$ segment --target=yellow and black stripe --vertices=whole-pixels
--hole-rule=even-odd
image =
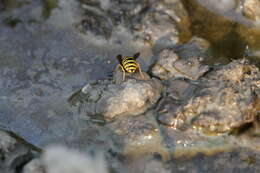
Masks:
[[[120,64],[119,65],[123,72],[123,82],[125,78],[125,74],[126,72],[129,73],[135,73],[138,69],[139,71],[139,72],[142,78],[143,78],[143,74],[142,74],[140,66],[137,62],[136,60],[139,56],[140,54],[139,52],[135,54],[134,53],[133,57],[129,57],[127,56],[123,58],[122,55],[118,55],[117,58]]]
[[[129,73],[133,73],[137,70],[138,66],[136,60],[132,57],[125,57],[122,61],[122,65],[125,71]]]

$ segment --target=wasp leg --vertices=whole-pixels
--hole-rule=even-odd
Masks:
[[[120,67],[122,65],[118,64],[115,69],[114,71],[116,71],[119,67],[122,69],[122,67]]]
[[[139,63],[137,63],[138,68],[141,78],[144,79],[144,75],[143,74]]]
[[[125,81],[125,71],[122,65],[121,64],[117,65],[122,69],[123,73],[123,81]]]

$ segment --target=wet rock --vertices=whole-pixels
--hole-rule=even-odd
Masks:
[[[53,9],[50,17],[43,21],[42,17],[43,3],[49,3],[46,1],[36,0],[30,1],[23,1],[24,6],[5,11],[1,11],[0,18],[1,31],[0,32],[0,88],[0,103],[1,107],[0,116],[0,122],[20,135],[31,143],[40,147],[46,146],[49,142],[69,143],[72,141],[78,144],[84,139],[83,135],[77,135],[77,131],[80,127],[75,125],[70,107],[66,99],[71,92],[83,85],[87,81],[107,76],[108,71],[112,69],[108,64],[106,59],[109,55],[101,53],[97,47],[93,46],[93,42],[81,37],[83,36],[75,31],[74,24],[77,20],[79,16],[78,1],[58,0],[58,8]],[[18,18],[24,22],[17,24],[15,28],[11,28],[3,24],[3,20],[7,17]],[[109,49],[103,50],[107,53]],[[114,50],[115,54],[119,52]],[[87,127],[85,123],[83,127]],[[65,142],[65,139],[70,141]],[[11,0],[17,2],[17,0]]]
[[[243,9],[244,15],[249,18],[257,22],[258,21],[260,20],[260,2],[255,0],[247,0],[249,1],[245,1],[243,5],[244,8]]]
[[[201,59],[201,61],[206,59],[206,58],[210,57],[210,53],[209,55],[208,51],[210,49],[211,45],[208,41],[202,38],[195,36],[194,36],[185,44],[183,44],[178,46],[174,49],[179,56],[180,58],[187,59],[190,57],[200,57]]]
[[[37,10],[35,10],[35,8],[38,4],[39,1],[34,1],[30,0],[26,1],[8,0],[5,0],[0,2],[0,8],[2,13],[0,22],[2,23],[3,20],[3,25],[7,26],[14,29],[15,28],[18,26],[21,26],[21,24],[26,24],[31,25],[32,23],[36,23],[41,20],[41,13]]]
[[[176,79],[172,78],[174,79],[167,80],[167,82],[165,82],[166,87],[165,92],[166,95],[178,101],[181,101],[181,103],[185,103],[188,100],[193,96],[196,89],[198,85],[198,82],[194,82],[189,80],[183,79]]]
[[[123,153],[131,157],[139,157],[147,153],[152,153],[157,152],[162,154],[165,155],[166,151],[163,145],[163,143],[158,126],[158,125],[155,119],[155,112],[153,111],[149,111],[145,113],[134,117],[123,117],[107,125],[117,136],[117,140],[121,142],[123,149],[122,153]]]
[[[237,3],[235,0],[222,0],[217,2],[213,0],[207,0],[208,4],[206,4],[210,6],[210,7],[215,9],[219,11],[226,12],[234,9],[235,7],[236,9]],[[202,4],[206,2],[200,1],[201,5]]]
[[[134,16],[139,16],[138,13],[142,10],[146,8],[147,4],[147,2],[143,1],[135,1],[137,0],[129,1],[103,1],[97,0],[89,1],[81,0],[82,5],[82,9],[84,10],[86,15],[84,16],[82,21],[81,24],[83,30],[88,31],[89,31],[94,34],[99,36],[103,36],[106,38],[110,38],[114,27],[121,25],[131,25],[131,22],[130,22]],[[109,8],[106,7],[111,7]]]
[[[260,149],[260,139],[259,135],[253,135],[249,133],[251,132],[245,134],[241,134],[243,135],[237,137],[234,141],[237,145],[239,145],[243,147],[249,148],[253,150],[259,151]]]
[[[219,135],[213,134],[215,135],[208,136],[209,134],[206,135],[196,130],[191,126],[193,125],[186,125],[185,127],[179,128],[175,128],[162,125],[164,126],[160,126],[160,131],[163,137],[165,145],[169,151],[170,155],[177,159],[182,159],[180,158],[186,157],[191,158],[198,153],[203,153],[208,154],[210,155],[214,153],[219,153],[217,152],[228,150],[234,147],[234,142],[226,135]]]
[[[4,152],[8,152],[9,150],[9,149],[13,148],[14,144],[15,146],[16,140],[10,136],[5,132],[4,131],[0,131],[1,137],[1,141],[0,146],[2,151]]]
[[[249,148],[253,150],[260,150],[260,114],[258,114],[258,115],[255,120],[255,121],[249,124],[243,128],[241,129],[239,129],[233,132],[233,136],[234,134],[236,137],[234,140],[234,142],[243,147],[245,147]],[[260,111],[260,106],[259,104],[258,107]],[[260,100],[259,103],[260,104]]]
[[[1,172],[6,173],[17,173],[15,172],[21,170],[22,166],[32,159],[33,155],[31,151],[31,149],[20,143],[14,138],[7,133],[7,132],[0,130],[0,157],[1,159],[0,164],[0,168]]]
[[[234,61],[226,66],[221,66],[206,75],[206,77],[202,78],[198,87],[192,98],[184,107],[184,111],[180,113],[181,116],[185,115],[187,119],[186,122],[190,123],[194,126],[202,129],[206,132],[214,132],[218,133],[229,132],[233,129],[241,127],[244,124],[254,121],[259,109],[259,104],[257,103],[259,99],[255,92],[259,89],[259,85],[257,85],[260,76],[259,71],[255,66],[248,64],[244,59],[239,61]]]
[[[116,84],[111,81],[102,81],[92,84],[88,84],[84,87],[77,93],[70,98],[71,103],[78,104],[79,108],[79,113],[85,115],[94,117],[98,115],[103,116],[105,120],[110,121],[120,116],[131,116],[141,114],[143,113],[154,104],[156,103],[160,96],[162,86],[159,81],[155,79],[145,80],[140,80],[132,78],[120,84]]]
[[[124,153],[143,153],[156,151],[162,153],[166,150],[162,144],[166,141],[167,146],[173,154],[176,148],[184,149],[191,146],[190,151],[197,152],[195,145],[203,149],[218,145],[222,146],[224,142],[219,138],[204,136],[191,127],[189,116],[183,117],[177,116],[183,109],[190,97],[197,93],[189,82],[171,78],[166,86],[166,100],[162,100],[159,112],[161,116],[157,116],[157,112],[153,113],[145,113],[135,116],[118,116],[116,111],[115,121],[101,127],[85,121],[76,124],[73,120],[71,110],[65,101],[69,93],[83,85],[85,81],[103,78],[111,71],[114,60],[109,58],[121,51],[125,51],[135,46],[140,49],[138,44],[122,46],[120,39],[115,47],[113,40],[108,42],[92,41],[97,38],[79,34],[73,27],[81,18],[71,11],[81,12],[76,1],[59,0],[58,8],[52,8],[47,9],[46,21],[42,22],[42,0],[33,1],[24,2],[33,2],[29,8],[14,9],[14,13],[0,13],[1,20],[8,16],[5,22],[14,28],[1,26],[0,38],[1,42],[0,103],[1,107],[0,116],[0,121],[21,134],[36,145],[42,146],[52,142],[65,143],[74,147],[86,149],[91,144],[97,148],[97,146],[110,147],[109,143],[113,143],[112,134],[117,143],[122,143]],[[174,44],[180,39],[179,30],[187,28],[189,22],[185,18],[186,12],[181,10],[179,1],[138,1],[134,0],[122,1],[99,1],[100,5],[94,0],[86,1],[88,5],[81,8],[86,9],[86,20],[82,24],[90,31],[99,35],[109,35],[113,32],[117,32],[116,27],[124,24],[131,31],[130,36],[152,43],[164,42]],[[115,83],[108,81],[100,81],[85,88],[88,96],[80,90],[80,98],[78,104],[82,113],[86,116],[86,106],[91,116],[97,117],[96,106],[102,107],[100,100],[111,101],[106,98],[117,99],[116,94],[127,96],[122,101],[129,100],[132,89],[138,92],[143,89],[145,94],[151,88],[156,88],[157,82],[151,82],[150,78],[140,79],[138,72],[135,77],[127,76],[125,83],[120,80],[121,75]],[[199,158],[191,161],[192,166],[181,165],[173,163],[171,172],[178,170],[182,172],[194,167],[199,172],[211,171],[210,166],[215,160],[207,161],[208,157]],[[209,19],[202,18],[194,22],[202,23],[202,27],[198,27],[199,32],[209,29],[212,37],[219,39],[218,34],[227,34],[221,29],[227,27],[224,22],[220,29],[215,27],[215,21],[207,15],[203,15]],[[138,160],[141,172],[164,172],[164,164],[160,161],[156,161],[152,158]],[[188,50],[194,51],[191,43],[179,48],[175,51],[182,58],[193,56]],[[69,152],[61,155],[62,161],[52,162],[52,167],[56,162],[61,163],[60,172],[70,171],[70,169],[63,167],[72,161],[64,162],[64,157],[69,159],[75,155]],[[189,125],[184,124],[184,128],[172,128],[176,119]],[[156,99],[148,94],[147,98],[141,93],[141,99],[146,99],[150,102],[155,102]],[[231,167],[237,165],[236,158],[231,155],[221,165],[225,165],[229,158],[233,159]],[[147,108],[140,108],[141,110],[158,108],[156,104],[149,103]],[[118,107],[114,106],[110,110],[115,111],[122,105],[118,98]],[[213,25],[209,27],[204,25],[207,21]],[[258,149],[259,143],[251,138]],[[233,77],[231,81],[245,79]],[[45,0],[46,6],[53,0]],[[31,163],[39,166],[41,171],[41,165],[36,162]],[[60,155],[60,152],[54,152],[53,156]],[[158,126],[155,117],[162,125]],[[225,10],[233,9],[229,5]],[[120,172],[129,172],[126,168]],[[180,8],[179,12],[172,8]],[[204,55],[196,53],[196,57]],[[6,8],[0,4],[0,9]],[[232,75],[226,73],[227,78]],[[84,105],[86,99],[89,104]],[[103,110],[99,112],[103,117]],[[163,25],[172,28],[164,28]],[[251,142],[249,137],[247,143]],[[183,15],[180,20],[177,18]],[[256,89],[255,84],[252,90]],[[131,103],[127,102],[127,107]],[[111,134],[109,130],[115,132]]]
[[[175,78],[179,77],[186,78],[193,80],[196,80],[206,72],[208,71],[208,65],[204,65],[200,62],[204,59],[200,57],[186,57],[185,59],[179,58],[179,57],[175,52],[174,50],[170,49],[164,49],[159,55],[158,60],[152,68],[152,74],[157,77],[158,77],[162,80],[166,80],[170,78]]]
[[[134,35],[136,39],[140,39],[148,43],[152,44],[156,43],[156,44],[165,46],[175,44],[186,39],[190,37],[190,33],[188,29],[190,24],[188,16],[186,10],[185,10],[181,1],[170,1],[167,0],[163,1],[159,1],[154,3],[149,4],[149,9],[145,10],[139,20],[134,20],[133,27]]]
[[[194,94],[195,90],[197,86],[189,81],[188,80],[178,79],[171,79],[166,82],[166,88],[164,92],[164,96],[160,101],[156,108],[157,112],[157,120],[162,124],[176,128],[179,124],[183,124],[186,119],[186,117],[180,114],[183,110],[183,105],[185,105]]]
[[[250,0],[246,1],[241,1],[240,4],[241,8],[241,12],[243,16],[248,21],[246,25],[238,25],[237,30],[238,33],[246,40],[249,45],[249,47],[253,49],[254,51],[259,49],[260,41],[259,43],[260,33],[259,25],[260,19],[260,2],[256,0]]]
[[[186,117],[184,116],[177,116],[182,110],[181,103],[180,103],[172,98],[170,97],[164,97],[162,101],[161,99],[158,109],[158,113],[157,118],[158,122],[164,125],[169,126],[175,127],[179,124],[183,124],[186,119]]]
[[[191,169],[193,173],[208,172],[214,173],[235,172],[249,172],[256,173],[260,171],[259,162],[260,164],[260,157],[259,153],[255,153],[254,151],[245,149],[243,148],[238,148],[232,151],[223,151],[216,154],[209,155],[205,154],[199,153],[192,159],[188,158],[184,156],[180,159],[173,160],[172,165],[172,170],[177,173],[186,172],[190,172]]]
[[[133,32],[133,37],[146,43],[153,44],[158,41],[162,43],[164,42],[173,43],[177,43],[179,40],[179,33],[187,37],[191,36],[188,27],[189,29],[189,22],[187,13],[184,8],[181,1],[178,0],[174,1],[170,1],[166,0],[162,1],[138,1],[134,0],[128,1],[98,1],[100,0],[89,1],[81,0],[83,10],[84,10],[86,15],[84,16],[80,26],[83,26],[83,30],[90,31],[97,35],[106,36],[104,37],[109,39],[114,29],[112,29],[121,26],[127,27],[127,31]]]

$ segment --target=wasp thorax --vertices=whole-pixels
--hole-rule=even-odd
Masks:
[[[118,60],[120,64],[119,65],[120,69],[121,68],[123,72],[123,82],[125,78],[125,73],[135,73],[138,69],[139,71],[139,72],[143,79],[143,74],[142,74],[140,66],[136,60],[139,57],[140,53],[137,53],[132,56],[134,57],[127,57],[129,56],[123,57],[121,57],[123,56],[119,54],[117,57]]]

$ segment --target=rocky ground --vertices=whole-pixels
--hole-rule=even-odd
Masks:
[[[69,0],[5,0],[0,3],[0,156],[0,173],[17,173],[98,172],[154,172],[158,173],[183,172],[259,172],[260,152],[260,111],[259,32],[259,4],[257,0],[243,1],[228,0],[217,3],[206,0],[191,0],[137,1],[81,0],[77,1]],[[123,82],[123,72],[117,67],[116,55],[131,56],[136,52],[140,52],[139,62],[142,70],[142,75],[138,72],[131,74],[127,73]]]

